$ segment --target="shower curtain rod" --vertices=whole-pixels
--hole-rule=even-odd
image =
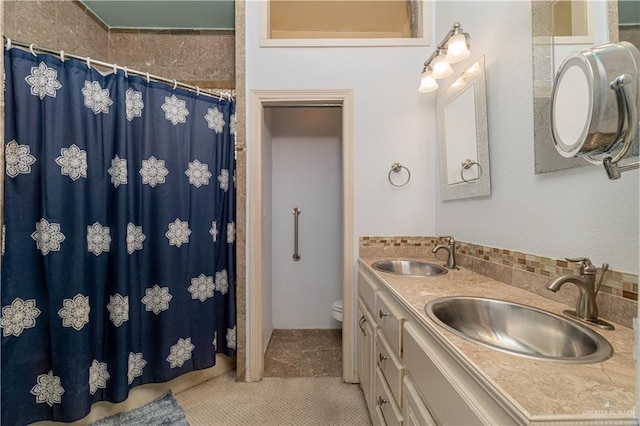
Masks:
[[[198,86],[196,86],[144,72],[105,62],[67,53],[61,50],[56,50],[35,45],[19,41],[13,40],[3,35],[5,48],[9,49],[13,46],[23,47],[29,49],[34,56],[38,56],[33,52],[35,50],[56,55],[63,61],[67,57],[87,62],[87,66],[96,65],[113,69],[115,74],[117,69],[125,71],[125,75],[133,74],[147,78],[147,83],[151,79],[171,84],[173,84],[174,88],[179,87],[193,91],[198,94],[202,93],[213,97],[224,98],[230,101],[235,99],[235,90],[218,89],[213,90],[221,90],[218,93],[202,89]]]

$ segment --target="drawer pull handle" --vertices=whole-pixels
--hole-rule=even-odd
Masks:
[[[388,359],[388,357],[383,355],[382,353],[379,353],[379,363],[381,363],[386,360]]]
[[[384,404],[389,402],[389,400],[385,399],[381,396],[379,396],[378,399],[378,406],[380,406],[380,407]]]
[[[365,319],[364,315],[360,318],[359,322],[359,326],[363,334],[366,336],[366,332],[363,326],[366,322],[366,317]]]
[[[383,318],[390,315],[390,313],[386,312],[381,311],[383,310],[379,310],[379,315],[380,319],[384,319]]]

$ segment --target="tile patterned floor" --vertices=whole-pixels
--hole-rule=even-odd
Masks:
[[[342,377],[342,329],[278,329],[273,331],[265,356],[265,366],[264,377]]]

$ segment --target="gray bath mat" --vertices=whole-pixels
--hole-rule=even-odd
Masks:
[[[159,426],[163,425],[170,426],[189,426],[182,408],[178,403],[171,390],[163,396],[140,407],[127,412],[118,414],[101,419],[91,424],[91,426]]]

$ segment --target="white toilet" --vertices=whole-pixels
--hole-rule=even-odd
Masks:
[[[336,320],[340,322],[344,321],[343,320],[343,299],[335,301],[332,305],[332,317]]]

